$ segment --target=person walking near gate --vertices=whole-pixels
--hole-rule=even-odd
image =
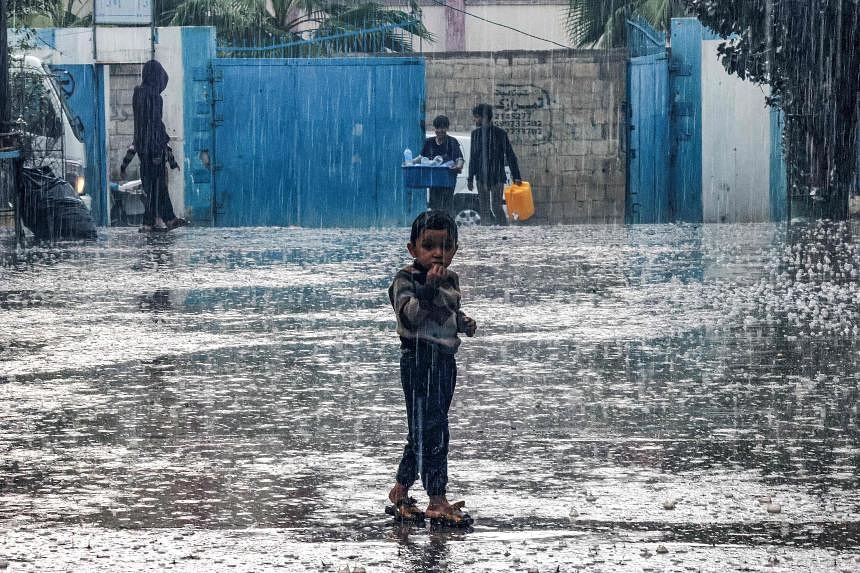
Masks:
[[[438,156],[445,162],[451,161],[453,165],[450,169],[458,174],[464,166],[463,154],[459,143],[455,138],[447,136],[447,131],[450,125],[449,117],[440,114],[433,121],[435,136],[426,139],[421,152],[421,156],[432,159]],[[453,216],[453,205],[454,187],[430,187],[429,194],[428,209],[434,209],[443,211]]]
[[[471,134],[471,145],[467,184],[469,190],[473,190],[475,180],[477,180],[481,225],[491,224],[508,225],[502,204],[502,200],[506,176],[504,167],[507,161],[514,183],[519,186],[522,182],[517,159],[505,130],[494,125],[492,121],[493,115],[492,106],[484,102],[475,106],[472,111],[476,127]]]
[[[145,210],[142,230],[168,230],[181,224],[174,214],[166,183],[167,172],[166,168],[169,138],[163,120],[163,100],[161,94],[168,84],[168,74],[160,63],[153,59],[143,65],[141,84],[134,89],[133,100],[134,130],[133,146],[140,160],[140,173],[145,197]]]

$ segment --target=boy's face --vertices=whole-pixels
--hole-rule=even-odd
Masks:
[[[482,116],[478,115],[474,115],[473,117],[474,121],[476,127],[481,127],[484,125],[489,125],[489,120],[487,120]]]
[[[415,258],[421,266],[429,270],[436,264],[442,265],[446,268],[449,266],[457,250],[457,245],[453,243],[452,239],[449,235],[448,231],[444,230],[425,229],[420,235],[415,243],[408,243],[407,248],[411,256]]]

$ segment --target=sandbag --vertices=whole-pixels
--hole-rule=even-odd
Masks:
[[[49,166],[41,167],[24,167],[22,177],[23,198],[22,203],[22,222],[38,239],[48,240],[67,239],[95,239],[97,235],[96,227],[90,212],[68,182],[55,176]]]

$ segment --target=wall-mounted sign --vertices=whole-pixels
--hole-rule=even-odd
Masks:
[[[543,88],[530,84],[496,84],[494,91],[495,100],[494,105],[494,123],[506,130],[512,142],[516,144],[525,144],[538,145],[552,140],[551,127],[551,114],[552,104],[549,92]]]
[[[138,25],[147,25],[151,23],[152,17],[152,0],[94,0],[94,18],[96,24],[115,24]]]

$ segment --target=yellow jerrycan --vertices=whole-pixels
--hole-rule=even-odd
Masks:
[[[507,208],[508,218],[514,221],[524,221],[533,216],[535,212],[531,187],[530,183],[526,181],[522,181],[520,185],[512,184],[504,188],[504,197]]]

